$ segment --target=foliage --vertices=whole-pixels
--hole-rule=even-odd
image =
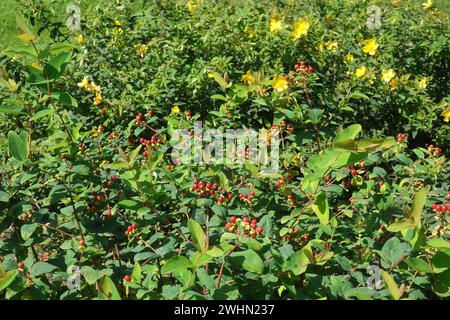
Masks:
[[[426,8],[416,1],[377,1],[383,12],[381,29],[366,28],[368,2],[364,1],[157,1],[82,1],[81,31],[68,30],[64,22],[64,10],[51,10],[52,1],[21,1],[23,18],[17,17],[19,41],[2,50],[0,117],[1,130],[0,231],[0,295],[1,299],[260,299],[425,299],[446,298],[450,295],[449,188],[448,131],[449,69],[448,15],[436,7]],[[171,163],[172,137],[176,129],[192,130],[199,119],[206,127],[223,129],[258,128],[281,133],[280,173],[262,174],[254,164],[183,165]],[[368,286],[368,266],[379,265],[383,284],[379,289]],[[79,289],[70,285],[81,274]]]

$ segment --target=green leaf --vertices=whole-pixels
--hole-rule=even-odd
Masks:
[[[12,156],[18,160],[21,161],[25,161],[28,157],[28,151],[29,153],[27,141],[26,139],[22,139],[18,134],[13,131],[9,131],[8,136],[9,148]]]
[[[37,223],[34,223],[30,224],[26,224],[21,227],[21,236],[25,241],[29,239],[34,232],[38,226],[38,224]]]
[[[357,124],[354,124],[347,127],[341,131],[337,133],[337,134],[333,142],[333,146],[337,143],[341,143],[345,141],[352,140],[354,140],[359,133],[362,129],[361,125]]]
[[[0,113],[13,114],[25,113],[24,114],[27,112],[23,112],[23,108],[24,109],[22,106],[14,105],[1,105],[0,108]]]
[[[399,300],[400,299],[402,294],[400,291],[400,290],[392,277],[386,271],[382,270],[380,270],[381,275],[389,292],[391,295],[395,300]]]
[[[319,219],[321,224],[327,225],[329,222],[329,206],[327,198],[325,192],[321,192],[318,196],[316,200],[312,206],[312,209]]]
[[[397,232],[414,226],[413,222],[409,220],[405,219],[402,219],[402,220],[395,222],[391,224],[387,227],[387,230],[391,232]]]
[[[188,227],[191,234],[192,240],[194,245],[197,249],[198,250],[203,253],[208,249],[208,244],[206,236],[203,230],[199,224],[195,221],[195,220],[191,219],[188,222]]]
[[[193,266],[192,265],[191,261],[187,258],[183,256],[177,256],[173,257],[165,263],[161,269],[161,273],[165,274],[166,273],[170,273],[174,271],[182,269],[190,268]]]
[[[18,270],[16,269],[3,273],[0,273],[0,292],[7,288],[14,280],[18,274]]]
[[[253,273],[262,274],[264,269],[264,264],[262,260],[258,254],[251,249],[239,252],[235,252],[230,255],[230,262],[235,265],[242,266],[246,270]]]
[[[35,277],[43,274],[47,274],[52,272],[57,269],[57,267],[53,265],[46,262],[36,262],[32,267],[30,271],[30,274]]]
[[[409,215],[412,220],[416,226],[420,227],[421,225],[421,216],[423,208],[425,205],[427,193],[427,189],[425,187],[421,189],[416,193],[413,203],[412,208]]]
[[[132,278],[134,282],[139,283],[141,282],[142,274],[140,265],[136,260],[132,273]]]
[[[119,293],[114,283],[111,279],[110,277],[106,276],[102,278],[102,280],[98,283],[97,287],[98,291],[98,298],[104,300],[121,300],[120,294]]]
[[[432,271],[430,268],[429,264],[425,261],[419,258],[411,257],[410,257],[404,261],[412,268],[420,272],[427,273],[431,273]]]
[[[118,206],[126,209],[134,210],[138,210],[139,208],[139,203],[138,203],[135,201],[127,199],[123,200],[118,203]]]
[[[432,247],[438,249],[450,249],[450,242],[447,241],[441,238],[433,238],[429,240],[428,240],[427,244]]]
[[[221,89],[225,91],[228,87],[229,86],[225,79],[219,73],[215,71],[211,71],[213,72],[209,72],[208,76],[213,78],[219,85],[221,88]]]

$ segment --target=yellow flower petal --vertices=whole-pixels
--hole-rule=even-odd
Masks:
[[[366,67],[364,66],[362,66],[358,68],[355,71],[355,73],[356,77],[360,78],[364,76],[366,73]]]
[[[444,119],[445,122],[449,122],[450,120],[450,108],[448,108],[444,110],[441,115]]]
[[[293,26],[294,30],[293,30],[292,34],[295,39],[299,39],[300,37],[305,36],[307,35],[310,24],[306,19],[302,18],[295,22]]]
[[[370,55],[375,55],[379,45],[377,44],[376,40],[372,38],[364,41],[364,45],[362,51]]]
[[[387,83],[389,83],[396,75],[395,71],[392,69],[386,69],[382,70],[382,80]]]
[[[288,87],[288,82],[285,78],[284,76],[275,76],[272,81],[272,86],[275,90],[280,92],[286,90]]]
[[[269,29],[270,27],[270,32],[273,32],[278,31],[283,29],[282,20],[278,19],[271,19]]]
[[[255,83],[255,79],[251,70],[248,70],[246,74],[242,76],[241,80],[244,82],[245,82],[250,85],[251,84]]]

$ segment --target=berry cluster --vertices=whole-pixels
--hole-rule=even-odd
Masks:
[[[450,200],[445,200],[443,204],[432,204],[432,209],[436,211],[436,213],[445,212],[445,211],[450,212]]]
[[[161,139],[158,139],[156,135],[153,135],[150,139],[140,138],[139,141],[143,146],[144,144],[144,150],[143,155],[144,157],[148,157],[148,150],[149,146],[152,150],[156,150],[162,143]]]
[[[107,185],[111,187],[117,179],[117,176],[116,175],[112,175],[110,178],[110,179],[107,180]]]
[[[284,177],[282,176],[275,184],[274,189],[277,190],[281,189],[286,182]]]
[[[286,197],[288,197],[288,205],[294,207],[298,206],[297,205],[296,198],[294,194],[290,194]]]
[[[254,192],[252,191],[248,194],[245,193],[239,194],[239,199],[243,202],[249,204],[247,205],[251,205],[251,203],[254,197]]]
[[[364,167],[364,163],[365,162],[361,161],[355,164],[350,164],[347,166],[350,171],[350,174],[353,176],[360,174],[364,174],[366,171],[366,169]]]
[[[141,114],[143,113],[138,113],[135,118],[136,120],[135,125],[137,126],[141,126],[139,125],[143,124],[143,120],[145,117],[149,117],[153,115],[153,113],[154,112],[150,111],[146,113],[146,115]]]
[[[298,227],[294,227],[296,228],[291,228],[289,233],[283,236],[282,239],[286,241],[303,241],[307,242],[309,240],[309,236],[306,234],[302,236],[300,232],[300,228]]]
[[[23,214],[20,217],[20,218],[22,221],[26,221],[32,218],[32,212],[33,211],[29,210],[27,211]]]
[[[397,142],[400,143],[404,141],[407,137],[406,135],[402,133],[398,133],[396,137]]]
[[[440,147],[436,147],[432,144],[428,146],[428,150],[431,154],[435,156],[438,156],[442,153],[442,149]]]
[[[44,252],[38,260],[40,261],[38,262],[44,262],[48,260],[50,256],[50,253],[46,252]]]
[[[199,197],[210,198],[215,198],[218,204],[224,203],[226,201],[231,201],[234,196],[230,193],[226,193],[225,189],[220,186],[217,182],[212,183],[210,182],[205,182],[201,180],[193,183],[192,188],[193,191],[196,191]]]
[[[304,61],[299,61],[294,67],[295,70],[299,73],[311,73],[313,72],[313,68],[311,66],[307,66]]]
[[[235,216],[231,216],[228,223],[225,224],[225,229],[229,232],[233,232],[240,236],[244,236],[254,238],[259,235],[264,231],[263,227],[257,225],[257,220],[252,218],[251,222],[249,217],[237,218]]]
[[[126,232],[125,230],[125,234],[128,238],[129,237],[133,234],[134,234],[138,226],[136,225],[138,224],[133,224],[128,226]]]

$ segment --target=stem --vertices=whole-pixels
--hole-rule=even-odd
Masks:
[[[221,265],[219,272],[217,284],[216,283],[216,288],[219,288],[220,286],[221,281],[224,267],[225,263],[225,259],[237,248],[240,242],[239,239],[238,241],[235,245],[227,254],[224,258]]]

